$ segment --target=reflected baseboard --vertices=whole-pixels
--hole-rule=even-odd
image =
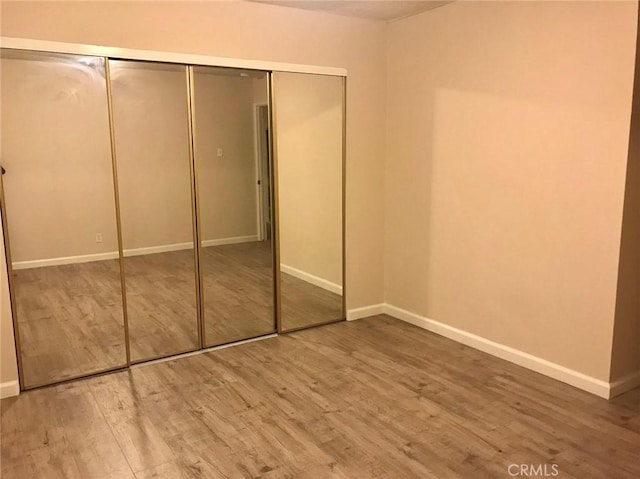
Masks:
[[[51,258],[36,260],[13,262],[12,265],[13,270],[19,270],[44,267],[53,266],[84,263],[99,261],[118,259],[119,256],[117,251],[101,253],[63,257]]]
[[[99,261],[118,259],[118,251],[82,255],[13,262],[12,266],[14,270],[18,270],[72,264],[76,264]],[[125,257],[130,257],[169,252],[189,249],[193,249],[193,242],[171,244],[145,247],[141,248],[125,249],[123,253]],[[243,236],[204,240],[203,247],[234,244],[252,242],[258,241],[258,235],[250,235],[248,236]]]
[[[235,244],[253,242],[259,241],[259,237],[256,235],[249,235],[247,236],[243,236],[223,238],[218,239],[202,240],[202,246],[204,247],[217,246]]]
[[[287,265],[281,264],[280,267],[280,271],[321,288],[336,294],[342,295],[342,286],[306,272]]]
[[[123,250],[124,257],[140,256],[145,255],[169,252],[182,250],[193,249],[193,242],[186,242],[184,243],[178,243],[174,244],[164,245]]]

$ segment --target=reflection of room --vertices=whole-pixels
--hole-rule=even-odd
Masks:
[[[269,71],[215,67],[7,50],[3,52],[3,163],[8,173],[3,179],[11,254],[23,387],[27,388],[125,367],[130,364],[190,352],[203,348],[343,319],[342,280],[342,79],[305,74],[279,74],[275,95],[282,106],[274,120],[282,132],[280,142],[271,138]],[[279,289],[275,285],[274,256],[281,257]],[[274,231],[274,206],[282,221],[279,231]],[[275,171],[281,176],[277,188],[272,187]]]

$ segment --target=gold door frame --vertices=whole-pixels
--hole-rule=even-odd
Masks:
[[[19,327],[17,310],[15,298],[15,291],[12,284],[13,270],[11,256],[10,240],[8,230],[8,226],[7,213],[4,194],[3,174],[0,174],[0,213],[3,230],[3,236],[9,293],[10,303],[10,308],[12,316],[12,322],[14,329],[14,341],[16,356],[17,368],[20,390],[23,390],[24,379],[23,376],[22,359]]]
[[[115,205],[117,232],[117,236],[122,300],[126,357],[126,363],[127,367],[131,365],[130,346],[128,320],[128,314],[126,296],[126,287],[123,247],[119,193],[117,167],[117,159],[115,133],[111,76],[109,58],[104,57],[105,67],[105,77],[108,109],[110,142],[111,151],[112,171]]]
[[[346,193],[347,169],[347,165],[346,161],[347,157],[346,145],[347,131],[347,77],[342,77],[342,316],[342,320],[346,320],[347,312],[347,289],[346,262],[347,258],[346,253]]]
[[[186,65],[187,96],[188,114],[189,146],[192,199],[192,214],[193,222],[195,273],[196,274],[195,281],[197,292],[198,340],[199,349],[203,349],[205,344],[204,297],[203,277],[201,266],[201,237],[200,224],[201,226],[198,166],[196,159],[196,128],[195,105],[195,83],[193,69],[193,65]]]
[[[275,301],[274,304],[274,312],[276,320],[276,327],[278,334],[283,332],[281,313],[281,284],[280,261],[279,217],[279,195],[278,168],[279,166],[277,149],[277,124],[275,112],[277,106],[275,91],[275,79],[272,71],[269,75],[269,96],[270,106],[269,111],[270,133],[270,150],[272,166],[271,169],[271,177],[272,213],[273,217],[272,226],[273,250],[273,266],[274,288]]]

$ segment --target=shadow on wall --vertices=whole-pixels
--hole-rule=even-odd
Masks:
[[[610,340],[615,301],[620,224],[623,200],[631,84],[633,70],[636,4],[583,3],[457,2],[442,8],[390,24],[388,45],[385,294],[387,303],[555,362],[607,381],[609,376]],[[572,337],[572,347],[566,346],[566,337]]]

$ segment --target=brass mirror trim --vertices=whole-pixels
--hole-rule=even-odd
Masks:
[[[284,332],[282,323],[281,290],[280,251],[279,218],[278,158],[277,123],[275,114],[277,104],[275,91],[276,83],[274,72],[269,72],[269,124],[270,130],[269,143],[271,158],[271,178],[272,228],[273,265],[274,293],[275,297],[274,310],[276,321],[276,329],[278,333]]]
[[[105,77],[108,108],[112,170],[115,204],[117,234],[121,287],[121,295],[123,311],[124,332],[125,340],[126,362],[127,367],[131,364],[128,317],[126,295],[125,267],[124,262],[123,246],[120,209],[119,195],[116,154],[116,145],[113,106],[111,76],[109,58],[104,57]]]
[[[346,149],[347,121],[347,78],[342,76],[342,319],[346,321],[347,307],[347,289],[346,266],[346,184],[347,178],[346,163],[347,153]]]
[[[18,320],[18,315],[15,296],[15,291],[12,285],[13,269],[12,264],[10,242],[8,227],[7,212],[4,193],[3,175],[0,175],[0,213],[3,230],[3,236],[5,251],[5,256],[7,272],[7,278],[9,291],[10,305],[12,316],[12,321],[14,328],[14,340],[16,355],[18,377],[20,390],[25,389],[22,363],[22,357],[19,327]]]
[[[270,189],[270,213],[271,217],[270,228],[272,256],[273,302],[273,319],[274,331],[280,332],[280,296],[279,265],[279,236],[277,233],[277,211],[276,204],[277,200],[275,174],[275,155],[274,148],[275,128],[273,120],[273,72],[267,72],[267,120],[269,132],[268,139],[268,153],[270,168],[269,175]]]
[[[201,267],[202,249],[202,243],[200,227],[201,223],[200,208],[200,201],[198,175],[198,164],[196,158],[196,127],[195,104],[195,82],[193,69],[193,65],[186,65],[188,120],[189,146],[192,204],[192,216],[194,247],[195,275],[195,282],[197,294],[198,336],[199,349],[205,348],[205,324],[204,291],[203,276]]]

